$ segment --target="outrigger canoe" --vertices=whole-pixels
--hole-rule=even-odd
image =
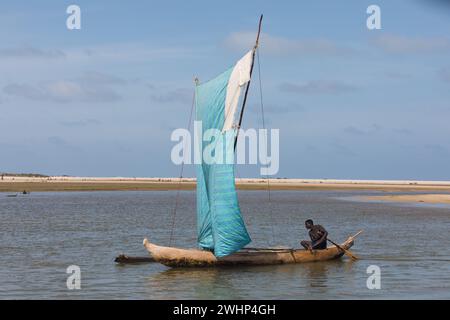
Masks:
[[[170,267],[205,267],[239,265],[270,265],[299,263],[323,261],[338,259],[342,257],[345,253],[343,249],[348,250],[353,246],[356,235],[350,237],[338,246],[331,246],[326,249],[320,250],[291,249],[263,248],[244,248],[239,251],[227,256],[218,258],[211,251],[196,249],[185,249],[170,247],[159,246],[150,242],[145,238],[143,244],[155,261]]]

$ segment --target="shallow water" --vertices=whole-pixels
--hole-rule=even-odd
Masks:
[[[241,206],[253,242],[251,246],[284,245],[298,247],[299,241],[307,236],[302,222],[308,217],[325,226],[334,241],[341,241],[363,228],[365,233],[358,237],[352,251],[362,259],[353,263],[347,258],[336,261],[294,265],[228,268],[194,269],[171,269],[159,264],[118,265],[113,262],[115,256],[122,252],[129,255],[146,256],[141,240],[145,237],[158,244],[167,245],[171,236],[175,191],[153,191],[148,192],[81,192],[37,193],[10,199],[0,192],[0,299],[16,298],[63,299],[333,299],[383,299],[450,298],[450,209],[445,207],[412,206],[387,203],[352,201],[356,195],[383,194],[378,192],[272,191],[270,204],[265,191],[239,191]],[[195,247],[195,192],[182,190],[175,220],[173,246]],[[78,265],[81,269],[81,290],[68,290],[66,284],[68,265]],[[369,290],[366,285],[367,269],[371,264],[381,267],[381,289]]]

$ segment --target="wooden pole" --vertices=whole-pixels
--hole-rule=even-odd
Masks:
[[[246,104],[249,89],[254,65],[255,54],[259,44],[259,41],[262,23],[263,18],[263,14],[261,14],[259,21],[259,23],[257,35],[255,45],[253,48],[252,53],[252,61],[250,71],[250,79],[247,84],[245,92],[242,106],[238,124],[236,137],[235,139],[234,146],[234,150],[236,150],[238,136],[241,125],[243,118],[244,111]]]
[[[329,239],[327,239],[327,240],[341,250],[345,252],[344,253],[351,257],[354,260],[358,260],[358,257],[357,257],[352,253],[348,250],[344,248],[336,243]]]
[[[363,232],[363,230],[361,230],[359,231],[354,235],[350,237],[352,238],[355,238]]]
[[[140,263],[144,263],[155,262],[155,260],[151,257],[147,256],[143,257],[133,257],[122,254],[118,256],[117,256],[114,261],[117,263],[123,264]]]

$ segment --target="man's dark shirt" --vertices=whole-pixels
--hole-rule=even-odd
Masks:
[[[313,247],[315,245],[317,241],[321,239],[322,237],[326,232],[326,230],[320,225],[313,225],[309,232],[309,235],[313,243]],[[327,242],[325,241],[324,241],[325,243]]]

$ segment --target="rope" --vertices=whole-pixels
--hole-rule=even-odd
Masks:
[[[290,249],[290,253],[293,259],[294,263],[297,263],[297,261],[295,257],[295,249]]]
[[[172,218],[171,232],[170,233],[169,246],[171,246],[173,238],[175,223],[176,219],[176,215],[178,207],[179,198],[181,185],[183,176],[184,168],[184,160],[183,160],[181,165],[179,181],[178,183],[174,209],[173,211]],[[195,103],[195,91],[194,91],[189,119],[188,126],[188,131],[190,131],[191,124],[192,120],[193,111]]]
[[[262,119],[263,130],[264,129],[266,129],[265,122],[264,110],[263,97],[262,85],[261,74],[260,58],[259,54],[259,50],[257,47],[256,51],[257,55],[258,71],[259,84],[260,100]],[[274,228],[274,222],[271,201],[271,196],[270,181],[269,176],[266,176],[267,182],[268,197],[269,209],[270,220],[272,236],[272,245],[274,242],[275,237]],[[266,153],[266,163],[267,161],[267,151]],[[267,139],[265,140],[266,144],[267,144]]]

